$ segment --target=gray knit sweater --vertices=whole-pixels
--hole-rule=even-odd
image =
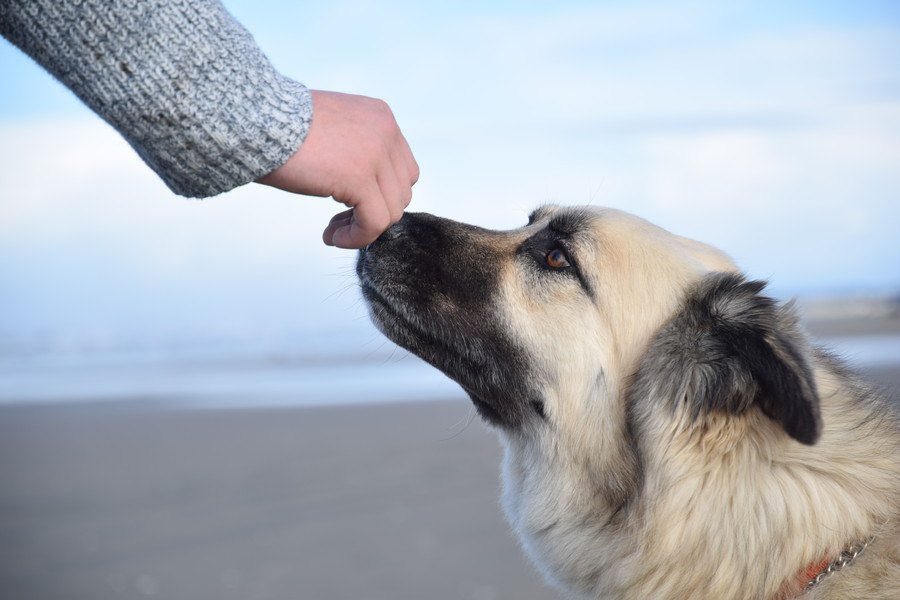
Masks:
[[[0,33],[53,74],[125,137],[147,164],[178,194],[194,197],[211,196],[250,182],[284,164],[305,139],[313,112],[308,89],[276,72],[249,34],[217,0],[0,0]]]

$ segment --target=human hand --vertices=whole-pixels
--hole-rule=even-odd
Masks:
[[[312,196],[331,197],[351,208],[334,216],[323,233],[323,240],[326,244],[344,248],[361,248],[373,241],[392,224],[399,220],[412,198],[412,187],[420,177],[418,165],[387,104],[380,100],[366,97],[325,91],[312,91],[313,119],[305,140],[297,152],[283,165],[256,181],[287,191]]]

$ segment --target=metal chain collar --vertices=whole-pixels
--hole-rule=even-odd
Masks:
[[[853,563],[858,556],[874,541],[874,536],[859,544],[844,549],[839,556],[817,575],[805,585],[804,593],[808,592],[820,584],[823,579],[835,572],[839,571]]]

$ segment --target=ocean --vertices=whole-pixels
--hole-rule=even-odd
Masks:
[[[287,406],[317,406],[436,400],[465,397],[461,389],[442,373],[371,331],[350,332],[312,333],[303,335],[249,338],[196,339],[166,344],[106,344],[88,348],[68,345],[26,349],[8,345],[0,350],[0,405],[31,403],[58,403],[142,400],[189,408],[241,408]],[[900,335],[821,338],[816,341],[832,349],[856,368],[873,368],[900,365]]]

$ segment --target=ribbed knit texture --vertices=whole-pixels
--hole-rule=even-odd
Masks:
[[[312,116],[311,97],[306,87],[277,73],[249,34],[217,0],[0,0],[0,33],[53,74],[125,137],[140,156],[177,194],[193,197],[212,196],[259,178],[285,163],[305,139]]]

